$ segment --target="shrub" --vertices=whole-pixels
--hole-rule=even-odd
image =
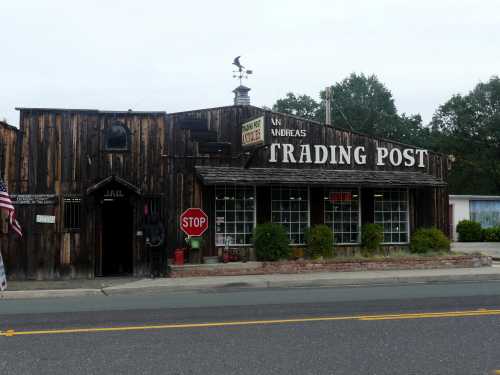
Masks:
[[[383,234],[383,227],[378,224],[366,224],[362,226],[361,243],[363,251],[373,254],[379,250],[384,237]]]
[[[273,223],[258,224],[254,230],[252,240],[255,248],[257,260],[274,261],[282,259],[288,259],[291,254],[291,248],[289,245],[289,238],[287,233],[281,224]]]
[[[441,252],[446,251],[447,253],[450,249],[450,241],[443,232],[436,228],[421,228],[416,230],[411,237],[410,248],[410,252],[420,254],[430,252]]]
[[[327,258],[333,256],[333,234],[331,229],[327,225],[321,224],[323,225],[317,225],[307,229],[305,232],[305,239],[307,244],[306,253],[310,258],[314,258],[323,257]]]
[[[500,242],[500,227],[491,227],[493,228],[488,228],[482,229],[482,237],[483,241],[492,242]]]
[[[474,221],[466,220],[461,220],[457,225],[456,230],[459,236],[459,242],[477,242],[481,241],[482,233],[481,227],[480,223]]]

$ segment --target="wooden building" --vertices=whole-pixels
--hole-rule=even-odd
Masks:
[[[146,214],[157,213],[166,227],[166,244],[163,254],[163,266],[176,248],[185,246],[184,235],[179,229],[179,216],[188,207],[202,207],[209,217],[209,229],[204,233],[203,256],[218,255],[222,248],[251,249],[251,233],[256,224],[272,221],[282,223],[289,233],[290,244],[300,246],[304,241],[304,229],[311,225],[325,223],[333,229],[338,249],[359,248],[360,228],[363,223],[375,222],[384,225],[384,242],[389,246],[406,246],[415,228],[433,226],[448,232],[447,158],[443,155],[405,145],[246,105],[232,106],[169,114],[162,112],[111,112],[91,110],[20,108],[20,130],[1,125],[0,167],[16,202],[17,214],[26,236],[20,241],[4,238],[0,242],[10,279],[46,279],[125,274],[148,276],[151,268],[151,255],[144,242],[143,230]]]

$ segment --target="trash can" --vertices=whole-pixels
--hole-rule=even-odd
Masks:
[[[183,265],[184,263],[184,250],[183,248],[179,248],[175,250],[174,258],[175,260],[175,265]]]

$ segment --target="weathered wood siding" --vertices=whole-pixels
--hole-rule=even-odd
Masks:
[[[10,193],[15,189],[16,183],[16,171],[19,166],[19,145],[20,133],[18,129],[5,123],[0,121],[0,176],[4,181]],[[10,254],[14,254],[18,251],[22,251],[19,247],[19,242],[11,236],[0,236],[0,250],[6,264],[12,264]],[[12,266],[18,269],[22,269],[22,264],[16,264]],[[25,258],[20,255],[17,259],[21,260]]]
[[[171,185],[169,206],[175,214],[169,217],[169,238],[176,238],[169,250],[177,246],[183,246],[183,234],[178,229],[178,217],[185,209],[194,206],[203,207],[209,215],[210,220],[214,220],[214,197],[213,188],[201,186],[194,174],[194,165],[228,166],[244,166],[248,158],[248,150],[241,146],[241,124],[255,117],[264,115],[266,124],[266,143],[290,143],[294,145],[309,144],[364,146],[367,154],[375,155],[377,147],[386,147],[389,151],[395,148],[416,148],[416,147],[341,129],[311,121],[250,106],[232,106],[172,114],[166,115],[171,136],[169,158],[171,178],[176,183]],[[373,157],[368,157],[368,163],[363,165],[347,165],[284,163],[269,163],[269,149],[260,149],[250,163],[250,167],[283,168],[310,168],[406,171],[414,171],[428,174],[447,182],[447,159],[444,155],[430,151],[425,159],[426,168],[400,166],[395,168],[387,163],[383,166],[377,166]],[[421,226],[435,226],[448,233],[448,194],[446,188],[410,188],[410,199],[411,205],[410,218],[412,231]],[[196,130],[183,128],[182,123],[193,119],[204,120],[207,132],[215,132],[217,142],[229,142],[230,151],[226,154],[204,154],[199,152],[202,141],[196,142]],[[271,137],[271,119],[279,120],[283,129],[305,129],[307,135],[303,137]],[[266,208],[268,203],[262,203],[258,198],[270,198],[266,188],[257,188],[257,217],[259,222],[271,217]],[[216,255],[213,224],[205,235],[205,255]],[[323,209],[322,204],[311,202],[311,224],[323,223]],[[366,206],[367,217],[371,208]]]
[[[368,154],[375,152],[376,147],[403,148],[408,146],[392,142],[249,106],[231,106],[170,114],[159,112],[103,112],[91,110],[20,109],[20,131],[0,125],[0,164],[11,193],[24,194],[55,194],[57,198],[54,205],[17,205],[18,216],[26,235],[22,241],[3,238],[1,245],[10,278],[26,278],[93,277],[97,269],[102,240],[100,236],[101,222],[100,206],[95,197],[84,194],[88,188],[111,175],[120,177],[139,188],[143,195],[134,202],[134,275],[148,275],[150,270],[150,256],[145,249],[143,238],[136,237],[136,233],[143,225],[143,206],[148,196],[160,199],[167,230],[166,246],[171,257],[175,248],[185,246],[183,233],[179,229],[179,216],[188,207],[203,207],[214,220],[214,188],[202,186],[194,171],[194,165],[229,166],[244,166],[249,157],[248,150],[241,146],[241,124],[263,114],[267,124],[267,143],[362,145]],[[446,187],[434,188],[410,188],[410,214],[412,230],[417,227],[434,225],[448,232],[448,195]],[[419,171],[447,181],[447,159],[442,155],[430,152],[426,168],[377,166],[372,161],[365,165],[326,165],[269,163],[269,149],[260,149],[250,163],[250,167],[295,168],[344,168]],[[130,152],[108,152],[104,150],[104,131],[115,121],[123,122],[131,134]],[[62,224],[62,199],[66,196],[79,196],[83,198],[81,227],[80,231],[65,231]],[[305,129],[308,135],[303,138],[286,138],[272,139],[270,132],[271,118],[281,121],[281,127],[291,129]],[[257,221],[263,223],[269,216],[269,187],[257,188]],[[214,223],[205,234],[205,255],[214,255],[217,251],[214,245]],[[320,223],[323,219],[321,202],[311,202],[311,224]],[[36,214],[56,215],[56,225],[34,223]],[[223,152],[206,152],[213,145],[220,145]]]
[[[138,187],[145,196],[165,197],[167,168],[161,155],[167,152],[167,130],[164,113],[106,112],[87,110],[22,110],[20,112],[20,126],[21,134],[19,142],[20,153],[19,164],[12,182],[12,192],[20,194],[56,194],[58,198],[55,205],[45,206],[37,205],[17,206],[18,215],[26,235],[16,248],[8,248],[6,258],[10,278],[56,278],[65,276],[80,277],[93,277],[95,269],[95,256],[99,246],[97,231],[99,211],[93,197],[85,196],[86,189],[108,176],[115,175]],[[129,151],[109,152],[104,150],[104,131],[115,121],[120,121],[130,130],[131,144]],[[64,231],[62,216],[62,200],[64,196],[78,196],[82,198],[82,218],[80,231]],[[142,239],[134,238],[134,273],[141,275],[150,273]],[[36,214],[56,215],[56,225],[34,223]],[[142,225],[142,201],[138,201],[134,210],[134,228]]]

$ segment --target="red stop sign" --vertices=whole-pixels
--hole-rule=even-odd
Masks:
[[[189,236],[200,236],[207,230],[208,226],[208,217],[202,209],[198,208],[189,208],[181,214],[180,219],[180,224],[181,230],[185,232]]]

